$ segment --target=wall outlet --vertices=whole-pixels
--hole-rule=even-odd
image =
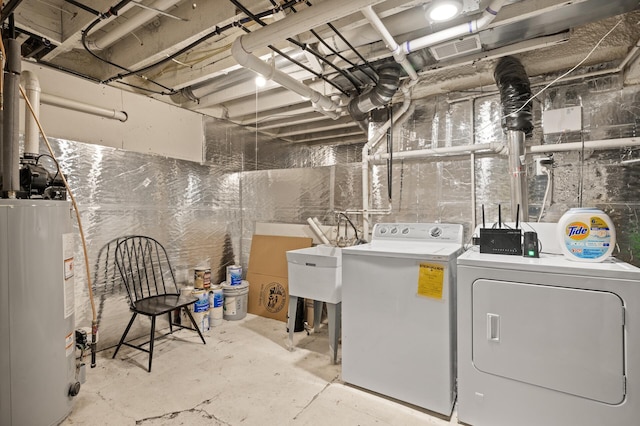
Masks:
[[[545,175],[550,169],[553,162],[553,158],[544,156],[546,157],[539,157],[534,159],[535,163],[535,172],[536,176]]]

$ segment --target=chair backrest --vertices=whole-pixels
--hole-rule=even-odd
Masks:
[[[158,241],[152,238],[143,236],[132,236],[124,239],[118,243],[115,253],[116,264],[128,293],[130,300],[133,305],[139,300],[154,296],[166,294],[179,294],[174,275],[165,249]]]

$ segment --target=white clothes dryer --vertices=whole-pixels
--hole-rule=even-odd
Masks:
[[[541,253],[539,258],[480,253],[475,247],[458,257],[458,400],[457,411],[459,421],[478,426],[571,426],[633,425],[640,421],[640,269],[612,258],[600,263],[586,263],[570,261],[560,254]],[[533,224],[523,224],[523,229],[534,228],[542,238],[542,247],[556,247],[554,224]]]

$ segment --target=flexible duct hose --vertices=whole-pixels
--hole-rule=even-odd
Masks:
[[[368,112],[372,110],[388,104],[400,86],[400,67],[396,64],[383,65],[378,71],[379,77],[377,85],[371,89],[350,101],[348,108],[349,112],[353,119],[359,122],[363,122],[367,118]]]
[[[523,107],[532,95],[531,93],[529,79],[523,66],[519,60],[513,57],[508,56],[500,59],[494,71],[494,77],[499,90],[503,109],[502,127],[508,130],[516,130],[525,132],[527,136],[531,135],[533,129],[532,118],[532,105],[530,103]]]

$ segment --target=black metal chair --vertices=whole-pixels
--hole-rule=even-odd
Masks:
[[[115,251],[115,261],[127,291],[130,302],[130,309],[133,313],[129,322],[112,357],[115,358],[122,344],[149,353],[148,371],[151,371],[155,334],[156,316],[167,314],[169,319],[170,333],[173,333],[173,326],[195,330],[206,345],[205,340],[192,315],[189,307],[197,301],[196,296],[186,295],[181,295],[175,281],[174,274],[164,247],[153,238],[142,236],[133,236],[122,239],[118,244]],[[138,314],[150,317],[151,321],[150,341],[135,345],[124,341],[134,321]],[[194,328],[174,323],[171,315],[174,310],[185,310]],[[142,348],[148,343],[149,349]]]

